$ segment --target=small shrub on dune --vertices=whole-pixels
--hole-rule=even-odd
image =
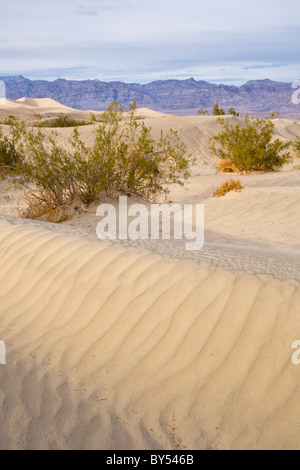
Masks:
[[[17,121],[16,117],[12,115],[10,115],[6,118],[0,119],[0,124],[9,125],[15,125]]]
[[[298,139],[293,143],[293,147],[296,152],[296,155],[299,159],[300,157],[300,139]]]
[[[225,115],[226,114],[223,108],[220,108],[218,103],[216,103],[213,108],[213,114],[214,116],[218,116]]]
[[[205,110],[202,106],[198,109],[197,114],[198,115],[208,115],[208,111],[206,108]]]
[[[243,188],[243,187],[240,180],[236,180],[230,179],[221,184],[219,188],[214,192],[213,196],[215,197],[219,197],[223,196],[227,193],[231,191],[233,191],[240,192]]]
[[[20,141],[21,137],[24,133],[24,123],[18,123],[14,120],[10,121],[11,126],[8,133],[6,135],[0,127],[0,174],[4,176],[9,173],[15,172],[17,168],[21,167],[24,161],[23,149],[22,145]]]
[[[221,122],[223,129],[221,133],[211,139],[211,143],[210,150],[217,156],[226,161],[230,162],[231,166],[236,168],[240,171],[245,173],[253,171],[272,171],[278,169],[291,160],[291,156],[288,150],[292,142],[284,142],[279,139],[274,139],[274,123],[269,119],[258,119],[252,120],[248,117],[246,117],[243,124],[233,125],[227,120],[222,119]]]
[[[91,121],[79,120],[67,115],[61,115],[54,119],[52,119],[40,122],[39,123],[34,125],[36,127],[57,128],[73,127],[77,127],[91,124]]]
[[[44,220],[50,222],[56,223],[60,223],[67,220],[72,215],[69,206],[58,206],[54,204],[52,200],[47,200],[47,195],[31,189],[27,192],[26,189],[22,195],[22,208],[19,204],[18,213],[19,217],[30,219],[37,219]],[[24,202],[26,206],[24,208]]]
[[[194,162],[186,152],[186,147],[179,139],[176,132],[171,129],[168,134],[155,141],[143,121],[137,119],[135,101],[131,106],[129,119],[123,120],[123,108],[114,101],[103,115],[103,121],[95,127],[95,138],[91,146],[87,146],[80,138],[79,131],[75,128],[69,141],[70,150],[59,146],[56,132],[46,133],[41,129],[26,130],[25,147],[26,159],[15,180],[16,186],[27,191],[27,217],[39,217],[49,215],[50,220],[64,218],[72,207],[88,205],[96,201],[101,194],[110,196],[121,194],[138,196],[149,201],[154,200],[160,195],[167,195],[172,184],[178,184],[182,186],[189,175],[189,165]]]
[[[235,112],[237,111],[232,107],[228,109],[227,114],[230,115],[234,116],[239,117],[239,112]]]
[[[222,173],[230,173],[234,172],[238,174],[239,170],[235,165],[234,166],[230,159],[220,159],[216,164],[216,166],[219,172]]]

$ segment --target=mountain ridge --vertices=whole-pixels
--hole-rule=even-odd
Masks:
[[[17,100],[25,96],[31,98],[51,98],[66,106],[82,110],[90,110],[101,111],[107,108],[111,101],[117,101],[125,107],[134,99],[139,107],[147,107],[157,111],[174,114],[195,114],[201,106],[211,111],[212,107],[217,103],[226,110],[232,106],[242,115],[247,113],[251,115],[264,116],[268,113],[279,110],[281,116],[293,119],[300,119],[300,107],[292,103],[292,95],[295,90],[292,87],[292,83],[273,81],[269,79],[257,80],[251,80],[240,86],[209,83],[202,80],[197,81],[193,77],[183,80],[174,79],[158,80],[146,84],[132,83],[127,83],[119,81],[105,82],[98,79],[77,80],[57,79],[53,81],[39,80],[31,80],[20,75],[15,76],[4,76],[0,78],[6,85],[6,98]]]

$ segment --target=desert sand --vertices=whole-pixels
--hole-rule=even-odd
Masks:
[[[0,339],[6,342],[7,354],[6,365],[0,365],[0,449],[286,449],[300,449],[300,367],[292,363],[292,343],[300,338],[300,199],[299,195],[300,177],[297,158],[280,172],[233,176],[243,182],[244,191],[213,199],[212,194],[229,175],[216,174],[215,159],[208,151],[208,138],[218,132],[217,118],[209,116],[167,116],[144,109],[139,111],[156,136],[160,129],[176,128],[197,161],[187,188],[173,189],[169,199],[175,202],[200,203],[205,205],[205,244],[200,252],[186,252],[182,240],[99,241],[96,236],[96,205],[62,225],[17,218],[20,193],[10,189],[5,181],[0,182]],[[300,123],[277,119],[275,123],[277,135],[284,139],[300,138]],[[79,131],[87,143],[92,136],[92,126],[83,126]],[[60,129],[59,140],[66,143],[73,129]],[[57,106],[47,101],[47,114]],[[22,106],[34,107],[31,102],[19,100]]]
[[[22,119],[28,121],[32,121],[36,120],[36,116],[39,115],[43,118],[50,118],[62,114],[66,114],[73,117],[85,119],[88,119],[91,111],[80,111],[66,106],[50,98],[32,98],[24,97],[17,100],[5,99],[0,102],[0,118],[6,118],[10,116],[13,116],[18,119]],[[101,112],[94,112],[95,116],[100,116]]]

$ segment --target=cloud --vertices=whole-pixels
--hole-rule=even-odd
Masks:
[[[125,2],[121,3],[120,2],[114,3],[112,0],[111,3],[103,3],[99,4],[99,1],[96,6],[92,6],[80,5],[79,4],[75,12],[79,15],[86,16],[99,16],[99,11],[103,12],[118,11],[122,9],[125,9],[132,8],[133,5],[129,3]]]
[[[152,0],[146,3],[139,0],[88,0],[84,3],[80,0],[53,0],[49,3],[36,0],[12,0],[4,3],[1,10],[0,73],[12,74],[17,72],[30,78],[65,78],[83,79],[88,78],[99,78],[105,80],[137,81],[146,82],[154,79],[200,77],[204,79],[226,80],[227,83],[263,77],[287,81],[292,81],[299,76],[300,64],[299,53],[300,33],[299,0],[263,0],[253,0],[240,7],[240,0],[208,2],[204,0]]]
[[[98,9],[95,7],[88,7],[79,5],[77,8],[76,13],[76,14],[86,16],[98,16]]]
[[[257,65],[247,66],[242,69],[245,70],[257,70],[261,69],[276,68],[283,67],[287,65],[288,64],[259,64],[261,65]]]

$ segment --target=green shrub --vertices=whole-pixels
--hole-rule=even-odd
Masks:
[[[216,103],[213,108],[213,115],[217,116],[224,115],[226,114],[223,108],[219,108],[219,107],[218,103]]]
[[[6,118],[0,119],[0,124],[9,125],[15,125],[17,121],[16,117],[12,115],[10,115]]]
[[[239,113],[237,112],[236,111],[232,106],[231,108],[229,108],[227,113],[228,115],[239,116]]]
[[[208,111],[206,108],[205,110],[202,106],[198,109],[197,114],[198,115],[208,115]]]
[[[25,127],[24,128],[24,123],[18,123],[14,120],[9,120],[11,127],[6,135],[0,126],[0,171],[2,176],[7,173],[15,171],[18,167],[22,166],[24,160],[24,156],[22,150],[22,145],[20,142],[21,136],[23,135]]]
[[[300,157],[300,139],[297,139],[297,140],[293,142],[293,147],[296,152],[296,155],[299,159]]]
[[[61,115],[54,119],[43,121],[33,125],[36,127],[59,128],[70,127],[77,127],[91,124],[91,121],[81,120],[77,120],[67,115]]]
[[[284,142],[278,139],[274,139],[274,125],[271,120],[259,119],[251,120],[246,116],[243,124],[233,125],[227,120],[220,120],[224,130],[210,140],[212,144],[210,148],[213,153],[222,159],[228,160],[232,166],[238,168],[239,171],[247,172],[252,171],[271,171],[279,168],[292,159],[288,149],[292,143]]]
[[[27,213],[55,213],[63,208],[67,209],[77,203],[87,205],[97,200],[100,194],[110,195],[119,194],[136,195],[148,200],[153,200],[160,195],[167,194],[171,184],[183,185],[189,174],[189,166],[193,161],[186,153],[186,147],[179,139],[176,132],[172,130],[165,136],[162,135],[158,142],[151,137],[149,128],[135,116],[136,104],[132,103],[129,119],[123,121],[123,109],[114,101],[103,115],[103,123],[95,125],[95,138],[91,147],[86,146],[80,138],[78,130],[74,129],[70,142],[70,151],[57,144],[57,133],[46,134],[40,129],[27,130],[25,141],[26,160],[15,181],[16,186],[27,189]]]

